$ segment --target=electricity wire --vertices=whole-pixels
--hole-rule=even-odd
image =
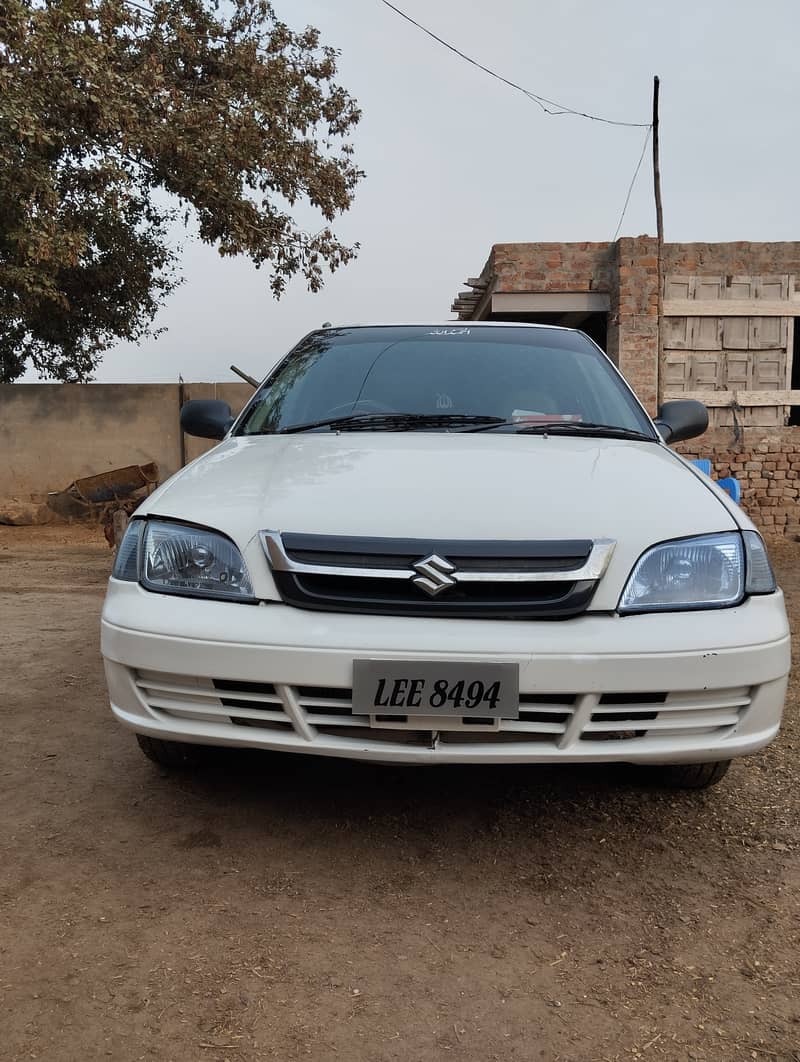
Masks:
[[[634,186],[640,170],[648,143],[653,130],[652,125],[648,126],[641,153],[639,158],[629,186],[617,227],[611,242],[615,242],[621,229]]]
[[[575,109],[533,92],[514,82],[474,59],[427,28],[388,0],[380,0],[380,2],[432,39],[473,66],[516,91],[537,104],[545,114],[552,116],[570,115],[612,126],[632,128],[646,128],[646,134],[640,155],[629,185],[619,220],[611,242],[615,242],[620,232],[653,128],[651,123],[621,121],[607,118]],[[154,10],[134,0],[123,0],[127,5],[151,17],[155,14]]]
[[[505,77],[471,57],[414,19],[388,0],[379,1],[438,43],[475,67],[516,91],[521,93],[540,107],[544,113],[554,116],[568,114],[609,125],[636,128],[648,128],[650,123],[619,121],[574,109],[531,91]]]

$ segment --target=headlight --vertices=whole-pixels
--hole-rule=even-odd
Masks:
[[[776,580],[763,541],[758,533],[754,531],[743,531],[746,561],[746,575],[745,592],[749,594],[762,594],[773,593],[777,588]]]
[[[205,596],[225,600],[253,602],[254,598],[251,581],[239,549],[226,537],[216,532],[164,521],[135,520],[129,526],[118,551],[113,573],[114,578],[139,582],[149,590],[186,596]]]
[[[620,600],[619,611],[625,613],[664,610],[682,610],[725,607],[740,603],[745,593],[745,568],[743,540],[739,532],[708,535],[664,543],[647,550],[635,566]]]

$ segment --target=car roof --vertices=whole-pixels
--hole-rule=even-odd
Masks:
[[[490,321],[451,321],[417,321],[395,322],[384,321],[331,324],[327,323],[321,326],[319,330],[349,328],[347,329],[385,327],[389,328],[418,327],[461,329],[479,327],[484,328],[521,328],[544,329],[568,331],[579,331],[581,330],[561,325],[532,322]]]

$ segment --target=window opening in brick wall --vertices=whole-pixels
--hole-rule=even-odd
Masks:
[[[792,366],[790,386],[792,390],[800,390],[800,318],[794,318],[792,361]],[[794,405],[790,407],[789,425],[800,425],[800,406]]]

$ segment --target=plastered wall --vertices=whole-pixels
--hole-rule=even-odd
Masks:
[[[180,467],[182,453],[179,423],[180,395],[179,384],[4,384],[0,386],[0,499],[15,498],[25,501],[42,501],[47,492],[62,489],[76,479],[122,466],[157,461],[163,481]],[[253,392],[247,384],[184,383],[184,399],[217,397],[228,401],[236,414]],[[197,456],[214,443],[184,437],[186,461]]]

